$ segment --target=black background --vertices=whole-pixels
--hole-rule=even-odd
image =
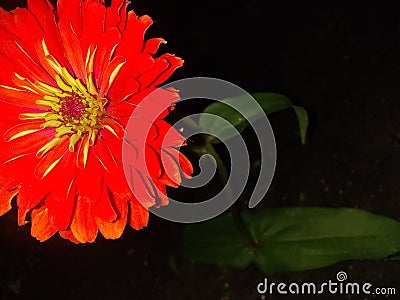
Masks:
[[[295,2],[254,0],[235,2],[224,0],[219,1],[137,0],[129,6],[139,14],[150,14],[155,22],[146,37],[164,37],[168,42],[159,52],[171,52],[185,59],[185,65],[175,73],[170,80],[196,76],[216,77],[235,83],[250,92],[264,91],[285,93],[296,103],[304,106],[310,113],[310,130],[306,146],[300,144],[294,114],[290,111],[274,114],[270,118],[276,136],[278,151],[277,173],[262,207],[276,207],[298,205],[341,206],[356,207],[400,219],[400,192],[399,187],[400,153],[400,4],[396,1],[299,1]],[[43,244],[30,237],[29,226],[17,228],[15,209],[0,219],[0,294],[3,299],[57,298],[62,299],[260,299],[255,287],[264,276],[254,266],[244,270],[233,270],[189,262],[179,257],[177,248],[180,230],[185,226],[169,223],[152,216],[148,228],[137,232],[127,228],[122,239],[110,242],[99,237],[94,244],[74,245],[56,236]],[[275,281],[324,281],[335,278],[337,272],[344,269],[353,281],[370,282],[377,286],[396,287],[400,293],[399,262],[385,260],[348,262],[319,270],[274,275],[269,279]],[[199,111],[208,103],[178,105],[172,117]],[[24,1],[1,1],[1,6],[7,9],[26,5]],[[345,299],[341,296],[321,296],[315,299]],[[287,297],[267,296],[268,300]],[[248,132],[250,146],[253,135]],[[313,299],[299,296],[293,299]],[[365,299],[384,299],[372,296]]]

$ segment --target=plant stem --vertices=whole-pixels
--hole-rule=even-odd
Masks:
[[[205,152],[213,156],[216,162],[217,166],[217,172],[222,185],[226,184],[226,197],[233,198],[232,190],[230,186],[227,184],[229,177],[226,167],[221,158],[213,146],[210,142],[206,141],[205,144]],[[235,225],[238,230],[247,241],[251,247],[256,248],[258,247],[258,243],[256,242],[246,226],[243,220],[238,203],[234,203],[230,208]]]

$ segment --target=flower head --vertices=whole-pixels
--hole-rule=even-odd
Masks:
[[[3,137],[0,141],[0,216],[10,210],[12,198],[17,194],[18,222],[21,226],[31,219],[31,234],[42,242],[56,233],[74,242],[93,242],[99,230],[105,238],[120,238],[127,222],[136,230],[146,226],[148,221],[148,207],[166,205],[168,200],[165,194],[166,186],[178,186],[180,182],[180,166],[184,175],[190,175],[192,168],[190,162],[176,149],[186,142],[176,131],[174,142],[165,145],[161,142],[168,131],[175,131],[169,124],[162,120],[179,97],[175,90],[169,89],[158,92],[154,104],[172,105],[155,120],[147,120],[143,115],[143,122],[152,122],[151,129],[143,147],[138,145],[137,156],[145,156],[146,166],[135,167],[134,189],[145,190],[150,185],[157,187],[157,193],[147,193],[147,198],[139,202],[129,188],[122,166],[122,147],[126,125],[135,108],[183,63],[181,59],[169,54],[153,57],[164,39],[155,38],[144,41],[145,30],[153,23],[149,16],[138,17],[133,11],[127,12],[127,0],[113,0],[110,7],[106,7],[103,0],[59,0],[56,9],[46,0],[28,0],[28,8],[19,8],[11,12],[0,9],[0,130]],[[161,164],[159,159],[161,152],[171,153],[171,158],[167,164]],[[150,176],[142,176],[141,168],[148,168]]]

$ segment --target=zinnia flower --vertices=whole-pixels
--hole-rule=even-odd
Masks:
[[[146,165],[135,169],[134,185],[138,192],[155,186],[157,193],[148,191],[146,199],[137,199],[129,188],[122,166],[122,146],[126,125],[131,115],[144,98],[157,89],[183,61],[179,58],[169,54],[153,57],[164,40],[159,38],[144,40],[145,31],[153,23],[149,16],[138,17],[133,11],[127,12],[127,0],[114,0],[110,7],[106,7],[103,0],[59,0],[55,9],[48,0],[28,0],[27,8],[18,8],[11,12],[0,9],[0,131],[0,216],[10,210],[13,197],[17,195],[18,224],[22,225],[31,219],[31,234],[42,242],[57,233],[75,243],[94,242],[98,231],[106,238],[114,239],[120,237],[127,223],[137,230],[148,224],[148,207],[166,205],[168,200],[165,194],[166,186],[178,187],[181,179],[180,169],[184,175],[190,175],[192,171],[191,163],[177,149],[185,143],[184,138],[175,132],[173,142],[162,144],[163,138],[169,130],[177,131],[163,120],[179,97],[175,90],[165,89],[155,101],[155,108],[160,102],[169,106],[156,120],[142,120],[152,123],[152,129],[144,143],[146,147],[138,146],[137,155],[145,157]],[[161,152],[169,154],[171,158],[167,164],[161,165]],[[141,172],[145,166],[149,172]]]

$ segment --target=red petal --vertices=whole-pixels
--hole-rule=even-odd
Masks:
[[[102,124],[103,122],[103,127],[104,127],[108,130],[115,136],[119,139],[123,139],[125,133],[125,129],[120,123],[115,120],[111,118],[104,118]]]
[[[29,172],[24,171],[28,169],[33,169],[35,165],[34,155],[28,155],[28,156],[15,160],[5,164],[0,164],[0,187],[6,190],[11,190],[17,187],[23,182],[34,175]]]
[[[31,231],[31,235],[36,238],[40,241],[42,242],[48,239],[52,236],[57,232],[57,230],[52,224],[49,217],[48,209],[44,206],[40,207],[42,208],[35,209],[32,211],[31,216],[32,224]]]
[[[165,173],[161,179],[162,182],[168,185],[176,187],[180,184],[182,180],[181,177],[181,171],[178,165],[178,158],[176,157],[176,153],[170,153],[169,150],[171,149],[162,149],[161,154],[162,161],[164,170],[165,170]]]
[[[54,16],[55,14],[54,9],[50,2],[47,0],[27,0],[27,4],[28,8],[33,14],[39,22],[39,23],[42,27],[43,28],[45,24],[45,19],[49,14]]]
[[[60,21],[64,20],[71,23],[72,25],[73,30],[78,34],[80,34],[82,29],[81,26],[82,26],[81,11],[81,6],[82,0],[61,0],[57,1],[57,13]]]
[[[118,169],[118,164],[110,149],[107,145],[103,140],[104,139],[100,136],[99,136],[96,144],[93,148],[93,150],[99,161],[102,165],[108,172],[113,173],[117,171]]]
[[[65,54],[77,78],[84,80],[86,77],[84,68],[85,66],[81,44],[81,43],[76,33],[72,27],[72,24],[65,20],[60,20],[58,26],[63,44]]]
[[[157,134],[153,140],[147,142],[149,143],[154,147],[160,148],[179,147],[185,144],[186,140],[182,135],[180,135],[178,131],[165,121],[163,120],[156,120],[154,123],[154,127],[158,128],[157,129]]]
[[[110,7],[107,8],[106,19],[106,28],[115,27],[119,28],[120,31],[123,31],[125,27],[127,10],[126,11],[127,4],[128,6],[128,1],[124,0],[113,0]]]
[[[19,208],[25,209],[29,210],[37,206],[46,196],[46,195],[50,193],[51,187],[45,184],[40,180],[36,178],[30,178],[29,180],[25,180],[20,189],[17,199],[17,204]]]
[[[157,86],[161,84],[170,77],[175,70],[183,65],[184,61],[180,58],[170,54],[165,54],[160,57],[161,58],[166,59],[169,63],[169,68],[162,73],[152,84],[153,86]]]
[[[96,82],[97,86],[100,86],[102,80],[103,74],[112,58],[112,53],[115,48],[114,47],[119,43],[121,39],[121,35],[117,28],[109,28],[106,32],[102,34],[101,38],[99,39],[98,46],[95,57],[94,62],[94,77],[96,78]]]
[[[97,2],[82,2],[82,20],[85,20],[82,24],[82,34],[83,48],[83,52],[86,53],[88,48],[90,44],[95,44],[96,46],[103,33],[104,27],[106,10],[105,6]]]
[[[121,56],[117,56],[113,58],[113,59],[107,66],[103,74],[102,75],[102,80],[100,84],[99,85],[99,94],[103,96],[105,96],[112,85],[120,69],[121,65],[125,63],[126,62],[126,58]]]
[[[43,129],[41,126],[44,123],[41,121],[36,121],[32,122],[27,122],[19,124],[14,126],[8,130],[3,134],[3,137],[6,142],[19,138],[26,138],[27,136],[28,135],[32,133],[37,132]]]
[[[117,55],[125,56],[131,59],[130,55],[140,53],[143,49],[144,39],[144,35],[149,26],[152,24],[152,20],[149,16],[145,15],[138,18],[135,14],[130,11],[128,14],[128,18],[127,22],[126,27],[123,33],[122,41],[118,47],[116,52],[116,56]]]
[[[41,179],[45,177],[48,173],[52,171],[55,166],[60,162],[64,155],[68,150],[69,141],[67,138],[63,138],[65,139],[57,146],[48,152],[40,161],[35,170],[35,174],[37,177]]]
[[[147,145],[146,146],[145,151],[147,168],[152,179],[153,178],[159,178],[162,174],[161,163],[159,153],[153,148]]]
[[[143,52],[146,52],[153,55],[158,51],[159,47],[161,44],[165,44],[166,42],[164,39],[160,38],[153,38],[146,41],[145,44]]]
[[[190,178],[190,177],[193,173],[193,167],[191,163],[186,156],[179,152],[179,164],[182,170],[184,175],[187,175],[184,177]]]
[[[53,217],[53,225],[59,230],[65,230],[69,226],[71,219],[74,207],[75,207],[76,195],[76,185],[72,183],[70,192],[66,197],[60,198],[54,193],[52,193],[46,197],[46,204],[49,210],[49,214]]]
[[[117,219],[117,215],[111,203],[110,195],[111,196],[112,196],[111,192],[108,188],[107,185],[103,184],[101,188],[101,196],[99,201],[95,204],[95,208],[94,209],[96,217],[100,218],[103,221],[107,223],[115,221]]]
[[[157,190],[156,191],[157,195],[156,198],[157,202],[156,207],[164,206],[168,204],[169,202],[169,200],[166,193],[166,186],[161,181],[157,180],[153,180],[153,182]]]
[[[2,48],[3,54],[11,61],[18,65],[20,69],[32,79],[44,82],[51,85],[55,84],[55,82],[43,68],[33,59],[31,55],[28,54],[27,49],[23,49],[21,45],[19,45],[16,41],[10,40],[3,43]]]
[[[34,15],[28,9],[20,8],[13,11],[15,26],[16,24],[16,31],[21,40],[23,41],[26,46],[25,50],[26,50],[32,58],[36,55],[35,46],[37,40],[41,40],[44,36],[43,30],[42,29]]]
[[[3,86],[0,86],[0,101],[10,104],[28,108],[37,109],[43,111],[49,110],[46,106],[41,106],[35,103],[38,100],[43,99],[43,96],[31,92],[15,89]]]
[[[0,72],[0,80],[2,84],[8,86],[12,86],[14,85],[12,79],[13,78],[15,73],[19,73],[21,75],[25,75],[23,71],[13,62],[7,59],[4,55],[0,54],[0,64],[2,67],[2,72]],[[0,26],[0,37],[4,35]]]
[[[168,60],[162,57],[155,59],[154,65],[152,69],[142,75],[138,78],[138,82],[140,83],[142,89],[144,89],[150,86],[156,86],[152,83],[156,81],[158,77],[170,67],[170,64]]]
[[[136,79],[132,77],[125,74],[120,75],[127,69],[131,66],[124,66],[120,71],[115,80],[108,93],[108,97],[111,101],[110,106],[114,107],[119,104],[130,96],[136,94],[139,90],[140,86]]]
[[[93,153],[89,154],[88,162],[85,168],[79,172],[76,182],[78,186],[78,193],[82,196],[89,199],[93,203],[97,202],[100,198],[102,189],[101,188],[103,184],[102,169],[99,162],[93,155]]]
[[[52,139],[53,139],[54,135],[52,132],[52,129],[44,129],[44,130],[28,135],[24,138],[16,139],[9,143],[5,143],[5,144],[1,146],[5,148],[2,150],[7,150],[5,155],[1,158],[2,162],[19,159],[18,158],[31,154],[35,154],[41,147]],[[38,161],[38,158],[34,155],[34,157],[29,156],[32,161]],[[13,161],[9,163],[15,163]]]
[[[129,202],[129,218],[130,226],[135,229],[138,230],[146,226],[147,226],[149,218],[149,214],[148,210],[144,207],[134,198]]]
[[[0,26],[5,27],[3,28],[8,28],[11,32],[15,32],[15,25],[14,21],[13,14],[7,11],[0,7]]]

